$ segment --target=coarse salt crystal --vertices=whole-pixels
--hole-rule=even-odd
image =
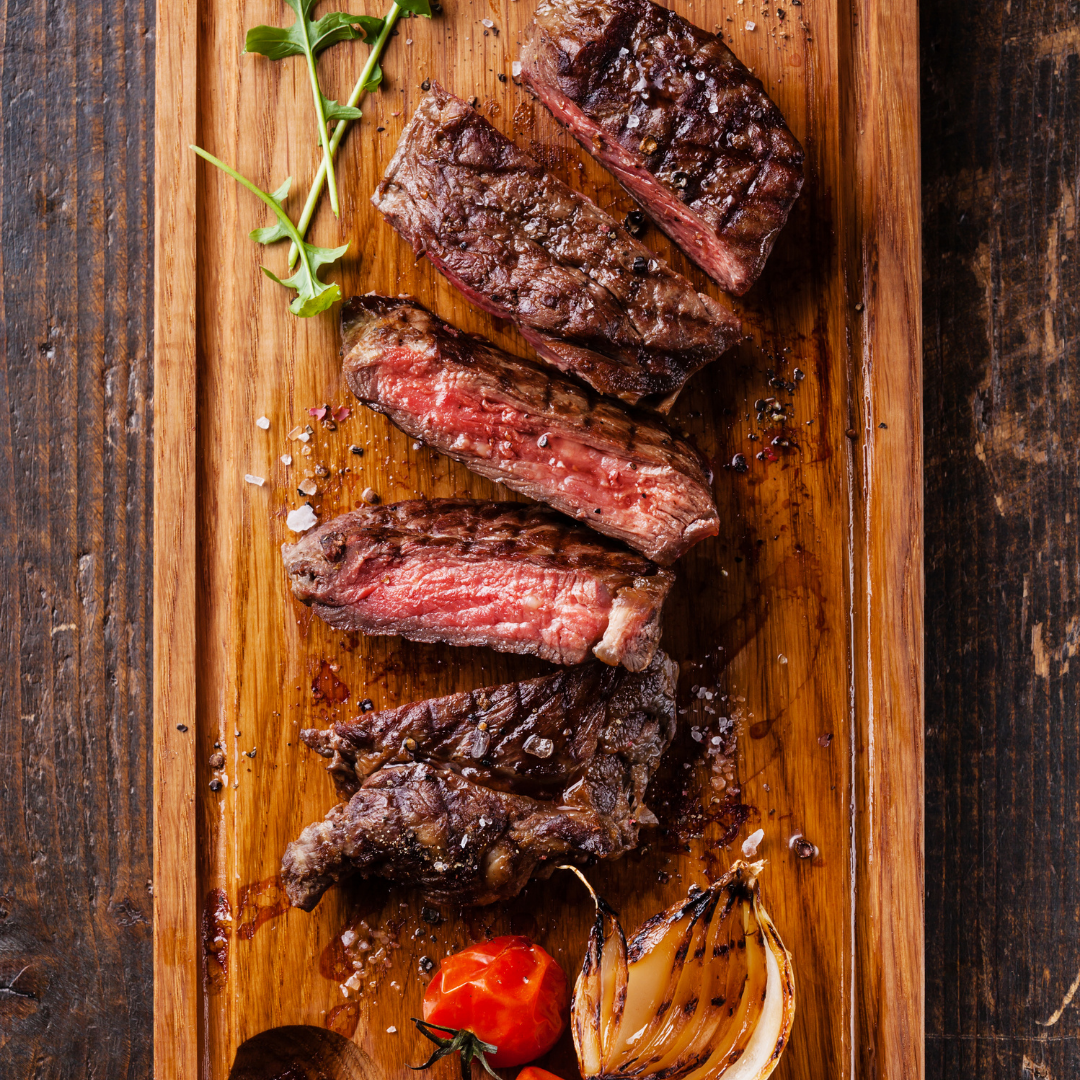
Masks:
[[[288,432],[287,437],[289,439],[294,439],[298,438],[303,431],[302,427],[298,425]]]
[[[247,483],[261,487],[265,485],[265,479],[261,477],[251,474],[245,474],[244,478]]]
[[[748,19],[745,24],[745,29],[748,31],[754,31],[756,28],[756,23]]]
[[[742,851],[744,856],[749,858],[755,855],[764,837],[764,831],[759,828],[745,839],[742,845]]]
[[[283,464],[287,466],[291,465],[293,460],[292,455],[288,454],[283,454],[280,459]]]
[[[409,38],[407,39],[406,40],[406,45],[412,45],[413,43],[413,39]]]
[[[397,1033],[397,1029],[395,1025],[391,1025],[387,1027],[386,1032],[392,1034]]]
[[[718,106],[716,102],[711,102],[708,107],[709,114],[714,114],[718,113]]]
[[[286,520],[286,525],[291,531],[299,533],[307,531],[318,523],[318,518],[310,506],[306,504],[288,513]]]
[[[351,929],[347,929],[341,936],[342,945],[346,948],[350,947],[356,940],[357,936],[356,932]]]
[[[309,433],[301,431],[297,437],[301,442],[305,443],[309,442],[311,437]]]
[[[520,76],[522,69],[522,65],[520,61],[516,60],[512,62],[512,75],[516,77]]]
[[[307,478],[298,485],[298,490],[304,494],[310,496],[317,494],[317,484],[313,479]]]
[[[257,427],[263,430],[269,430],[271,424],[269,418],[264,415],[258,418],[255,423]]]
[[[481,20],[482,25],[490,29],[494,27],[494,22],[490,19],[486,18]]]
[[[640,122],[640,118],[636,116],[629,116],[627,120],[627,128],[635,128],[639,126]]]

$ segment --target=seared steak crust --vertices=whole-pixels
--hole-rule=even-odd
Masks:
[[[341,313],[345,376],[353,393],[372,409],[386,414],[404,432],[517,492],[545,502],[606,535],[620,539],[663,566],[669,564],[700,539],[718,533],[718,518],[704,458],[653,414],[637,412],[595,394],[550,369],[508,355],[480,338],[459,332],[413,301],[371,295],[348,300]]]
[[[600,392],[667,411],[692,373],[718,357],[741,337],[739,321],[711,298],[699,292],[596,205],[549,174],[468,105],[435,85],[419,106],[372,201],[418,254],[423,253],[475,303],[496,316],[512,319],[543,359],[589,383]]]
[[[349,802],[335,806],[322,821],[307,827],[283,854],[282,875],[290,902],[309,911],[331,884],[352,876],[379,877],[421,887],[433,900],[482,905],[516,895],[532,876],[546,876],[558,861],[583,864],[620,855],[637,845],[639,823],[653,819],[643,802],[649,779],[674,735],[677,665],[659,652],[648,670],[637,674],[593,664],[540,679],[441,698],[363,716],[325,732],[304,731],[303,740],[333,760],[330,767]]]
[[[761,85],[718,38],[650,0],[541,0],[522,49],[522,79],[589,152],[609,168],[671,239],[726,290],[741,296],[757,279],[803,183],[803,151]]]
[[[652,562],[542,507],[511,503],[489,503],[466,500],[417,500],[360,509],[319,525],[294,545],[283,545],[282,556],[296,596],[333,627],[373,634],[398,634],[417,641],[445,641],[459,645],[485,645],[501,651],[532,654],[557,663],[578,664],[591,652],[606,663],[641,671],[650,664],[659,639],[661,608],[674,576]]]

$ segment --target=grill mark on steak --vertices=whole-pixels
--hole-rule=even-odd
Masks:
[[[650,0],[541,0],[522,47],[522,81],[591,154],[607,167],[667,235],[723,288],[739,296],[746,292],[760,274],[803,183],[803,151],[762,85],[718,38]]]
[[[435,84],[416,111],[372,200],[393,227],[479,307],[498,317],[512,319],[542,358],[605,393],[667,412],[689,377],[741,338],[740,322],[713,299],[701,293],[593,203],[551,175],[468,105]]]
[[[418,703],[362,717],[324,732],[304,731],[303,741],[333,759],[330,767],[349,803],[339,804],[288,846],[282,860],[282,876],[291,904],[310,911],[331,884],[353,876],[377,877],[421,887],[432,900],[481,905],[515,896],[532,876],[547,876],[557,862],[585,863],[618,856],[637,845],[640,823],[655,820],[643,802],[648,782],[675,733],[675,689],[679,667],[660,651],[646,671],[635,674],[591,664],[543,678]],[[530,738],[548,738],[552,745],[548,758],[537,758],[526,749]],[[478,732],[489,742],[479,760],[473,740]]]
[[[374,634],[397,634],[416,641],[489,646],[500,651],[530,654],[561,664],[580,664],[591,652],[606,663],[640,671],[649,665],[659,640],[661,607],[674,579],[669,571],[541,506],[446,499],[367,507],[340,516],[310,531],[295,545],[282,545],[282,556],[295,595],[334,628]]]
[[[718,517],[705,461],[695,449],[652,414],[635,414],[545,367],[510,356],[479,337],[463,334],[413,301],[369,295],[348,300],[341,315],[345,378],[352,392],[369,407],[388,416],[404,432],[510,489],[547,503],[601,533],[620,539],[662,565],[668,565],[700,539],[718,533]]]

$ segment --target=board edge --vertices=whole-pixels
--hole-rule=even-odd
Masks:
[[[199,912],[195,856],[195,725],[196,593],[195,535],[196,215],[195,156],[187,147],[196,140],[195,96],[198,38],[197,6],[193,0],[157,5],[155,73],[154,357],[153,650],[153,836],[154,956],[153,1056],[155,1080],[189,1080],[199,1075],[198,1020],[200,977],[197,945]]]

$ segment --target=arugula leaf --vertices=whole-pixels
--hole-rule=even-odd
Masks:
[[[346,12],[330,12],[315,22],[309,16],[318,0],[284,0],[298,16],[292,25],[285,28],[262,25],[250,29],[246,36],[245,51],[262,55],[273,61],[300,54],[306,58],[318,125],[319,144],[322,148],[332,208],[335,216],[339,216],[339,197],[328,138],[328,122],[333,119],[339,122],[357,118],[350,112],[344,112],[352,106],[340,106],[323,95],[317,75],[316,60],[320,53],[338,42],[359,39],[374,43],[384,31],[384,20],[371,16],[352,15]]]
[[[330,100],[323,97],[324,112],[328,121],[359,119],[363,115],[359,109],[345,105],[341,105],[335,100]]]
[[[349,97],[346,107],[355,108],[368,91],[376,89],[384,77],[379,61],[396,23],[401,15],[419,15],[430,19],[432,15],[430,0],[400,0],[391,5],[384,19],[376,21],[382,25],[373,42],[368,59]],[[329,176],[331,184],[331,201],[333,206],[334,194],[333,158],[351,120],[360,118],[360,113],[357,109],[357,116],[343,117],[335,127],[326,154],[310,190],[297,228],[301,236],[305,235],[315,211],[325,182]],[[300,249],[293,243],[289,253],[289,267],[294,266]]]
[[[330,249],[317,247],[304,241],[282,206],[289,193],[291,178],[269,195],[235,170],[200,147],[192,145],[190,149],[244,186],[264,202],[274,213],[278,220],[277,225],[253,229],[249,238],[261,244],[270,244],[289,237],[298,246],[300,263],[296,272],[284,281],[265,267],[261,267],[264,274],[276,282],[297,292],[297,296],[289,305],[291,312],[300,317],[309,317],[326,310],[342,298],[338,283],[325,283],[318,278],[318,271],[323,267],[333,264],[347,252],[349,244]]]

